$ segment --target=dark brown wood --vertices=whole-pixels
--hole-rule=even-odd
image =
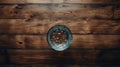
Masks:
[[[6,59],[5,55],[0,55],[0,65],[3,64],[5,64]]]
[[[99,67],[101,65],[88,65],[90,66],[86,65],[78,65],[76,64],[77,65],[73,64],[75,65],[72,64],[68,65],[70,64],[61,65],[57,64],[59,65],[55,64],[56,65],[50,64],[35,64],[29,65],[31,64],[26,65],[22,64],[24,65],[18,65],[11,64],[7,65],[0,65],[0,66],[5,67],[57,67],[61,66],[70,67],[91,67],[89,66],[95,67]],[[118,66],[113,66],[116,67],[120,67]],[[112,66],[111,65],[111,67],[112,67]]]
[[[112,1],[116,4],[120,4],[120,0],[114,0]]]
[[[119,47],[119,42],[120,44],[119,39],[120,41],[120,36],[118,35],[73,35],[73,38],[72,43],[70,47],[71,48],[104,48],[102,49],[107,48],[114,48]],[[49,43],[47,43],[47,39],[45,38],[48,38],[44,36],[42,37],[43,41],[42,39],[42,44],[44,44],[44,45]]]
[[[8,50],[8,52],[10,55],[10,59],[11,63],[22,64],[41,64],[39,63],[44,64],[62,64],[60,65],[67,64],[81,64],[85,65],[88,64],[86,65],[94,64],[92,65],[96,64],[100,64],[99,65],[103,64],[107,64],[112,65],[111,63],[115,64],[119,64],[118,62],[120,58],[120,50],[103,50],[87,49],[75,49],[77,50],[67,49],[69,50],[61,51],[61,52],[50,50]],[[112,63],[115,62],[117,63]]]
[[[16,20],[14,19],[10,20],[12,19],[0,19],[0,34],[39,34],[37,35],[42,34],[47,34],[48,31],[52,26],[57,25],[61,25],[59,24],[67,26],[71,31],[74,34],[107,34],[105,35],[109,34],[108,35],[112,34],[110,35],[120,34],[120,23],[119,23],[120,21],[108,20],[89,20],[91,19],[85,20],[77,20],[79,21],[75,20],[37,20],[29,21],[29,22],[24,19],[23,20],[21,19]]]
[[[114,0],[98,0],[100,1],[96,0],[66,0],[66,3],[84,3],[89,4],[87,3],[94,4],[105,4],[114,3],[112,1]]]
[[[62,63],[67,64],[74,64],[72,63],[78,64],[82,64],[80,63],[85,64],[94,64],[98,51],[93,49],[94,50],[89,50],[85,49],[84,51],[80,50],[70,50],[72,49],[61,52],[50,50],[9,50],[8,52],[10,55],[10,59],[12,63],[21,64],[35,64],[44,63],[42,64],[47,63],[55,64],[53,63],[60,64],[64,64]]]
[[[17,5],[0,5],[0,11],[1,9],[0,14],[1,14],[0,18],[25,18],[29,20],[32,18],[33,20],[33,18],[44,19],[52,19],[50,18],[55,19],[72,19],[70,18],[74,19],[87,18],[96,18],[94,17],[101,18],[111,18],[113,15],[112,6],[98,6],[100,7],[90,5],[86,5],[86,6],[78,4],[58,4],[54,5],[50,4],[44,5],[45,4],[41,5],[19,5],[15,4]]]
[[[62,24],[60,25],[65,25],[71,30],[73,34],[112,34],[110,35],[114,34],[112,35],[117,34],[119,34],[119,21],[105,20],[92,20],[86,19],[88,20],[78,20],[80,21],[73,20],[75,21],[71,20],[73,21],[69,20],[63,20],[51,21],[51,23],[47,23],[46,26],[48,27],[45,27],[44,32],[47,32],[52,26]],[[111,28],[112,27],[114,28]]]
[[[115,19],[120,19],[120,5],[116,5],[115,7],[114,16]]]
[[[0,50],[0,55],[4,55],[5,54],[5,50],[1,49]]]
[[[0,67],[120,67],[120,63],[119,65],[120,59],[120,20],[119,22],[120,16],[120,0],[18,0],[0,0]],[[56,51],[52,49],[49,45],[47,41],[47,33],[50,28],[54,26],[55,25],[64,25],[68,27],[71,31],[73,35],[73,39],[71,45],[67,50],[61,51]]]
[[[28,23],[30,22],[25,22],[24,18],[23,20],[21,19],[22,20],[17,20],[15,19],[11,20],[7,19],[9,20],[5,19],[4,20],[0,20],[0,25],[1,29],[0,32],[3,33],[13,34],[11,33],[16,34],[36,34],[36,33],[40,34],[45,30],[43,28],[45,27],[42,28],[43,25],[41,25],[45,23],[43,22],[51,22],[49,20],[47,21],[48,20],[44,21],[35,21]]]
[[[8,0],[1,1],[3,0],[1,0],[0,3],[84,3],[88,4],[86,3],[95,4],[104,4],[113,3],[113,0],[99,0],[101,1],[95,0],[19,0],[21,1],[15,0],[10,0],[12,1]],[[118,0],[117,2],[119,2]]]
[[[120,2],[119,0],[99,0],[101,1],[95,0],[19,0],[21,1],[13,0],[4,0],[0,1],[0,3],[15,3],[19,4],[17,3],[21,4],[20,3],[24,4],[35,3],[41,3],[39,4],[46,3],[76,3],[89,4],[112,4]]]
[[[41,38],[42,36],[37,35],[39,36],[34,36],[30,35],[32,36],[28,35],[15,35],[17,36],[13,35],[14,36],[8,35],[2,35],[4,36],[0,36],[0,43],[1,41],[0,45],[1,43],[0,47],[3,48],[41,48],[48,47],[48,45],[42,45],[41,42],[42,41]]]
[[[9,35],[1,35],[0,38],[1,43],[0,47],[3,48],[25,48],[40,49],[45,49],[47,48],[51,50],[51,49],[47,41],[47,36],[45,35],[11,35],[13,36]],[[71,48],[113,48],[120,47],[119,44],[120,46],[119,42],[120,44],[119,40],[120,42],[120,35],[73,35],[73,38],[72,43],[70,47]]]
[[[45,19],[51,16],[49,16],[50,14],[49,15],[50,11],[49,9],[46,5],[42,6],[36,5],[31,6],[33,5],[26,6],[28,5],[19,5],[15,4],[17,5],[1,5],[0,10],[1,10],[0,13],[1,14],[0,18],[25,18],[29,19],[32,18],[37,15],[37,17],[38,15],[40,19],[44,19],[43,18]],[[30,9],[31,8],[33,9]]]
[[[112,8],[114,7],[110,6],[100,6],[90,5],[92,6],[88,5],[84,6],[86,5],[78,5],[80,4],[76,5],[78,4],[71,6],[73,5],[65,5],[70,7],[67,8],[66,6],[65,10],[62,10],[62,12],[58,12],[60,11],[57,12],[57,8],[58,9],[60,10],[63,9],[61,7],[57,7],[55,11],[56,11],[53,15],[52,14],[53,19],[58,19],[56,18],[60,19],[58,18],[63,19],[61,18],[66,19],[74,19],[72,20],[76,19],[75,20],[82,18],[103,18],[107,19],[112,17],[113,14],[112,11],[113,13]],[[68,12],[67,10],[68,8]],[[70,10],[71,9],[73,10]]]
[[[15,0],[10,0],[12,1],[8,0],[3,0],[5,1],[0,1],[0,3],[23,3],[27,4],[28,3],[63,3],[65,1],[63,0],[19,0],[21,1]]]

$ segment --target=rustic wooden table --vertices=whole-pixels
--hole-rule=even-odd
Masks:
[[[120,34],[120,0],[0,0],[0,67],[120,67]],[[72,33],[73,39],[70,46],[67,50],[61,51],[56,51],[51,48],[48,43],[47,38],[47,34],[50,28],[58,24],[67,26],[70,29]]]

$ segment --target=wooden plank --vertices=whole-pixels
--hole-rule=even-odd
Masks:
[[[88,50],[86,49],[82,51],[80,50],[68,50],[60,52],[55,51],[51,50],[8,50],[8,52],[10,55],[10,59],[11,63],[22,64],[37,64],[41,63],[45,64],[43,63],[56,64],[74,64],[72,63],[77,64],[94,64],[96,58],[96,54],[99,52],[96,50]]]
[[[100,1],[96,0],[66,0],[66,3],[84,3],[89,4],[87,3],[94,4],[107,4],[114,3],[112,1],[114,0],[98,0]]]
[[[3,48],[41,48],[48,47],[48,45],[42,45],[41,42],[41,36],[37,35],[39,36],[34,36],[30,35],[32,36],[26,35],[12,35],[14,36],[10,35],[2,35],[4,36],[0,36],[1,37],[0,40],[0,47]]]
[[[46,22],[51,22],[49,20],[43,21],[37,21],[29,22],[29,23],[24,20],[20,19],[22,20],[15,20],[3,19],[5,20],[0,20],[0,33],[6,34],[4,33],[9,34],[37,34],[35,33],[40,34],[42,34],[44,29],[43,25],[45,21]]]
[[[107,19],[112,17],[113,16],[113,12],[112,8],[114,7],[110,6],[104,6],[88,5],[72,4],[48,4],[32,5],[27,5],[21,4],[23,5],[17,4],[19,5],[15,4],[17,5],[0,5],[0,11],[1,9],[0,14],[1,14],[0,18],[25,18],[29,20],[34,18],[43,19],[72,19],[70,18],[74,19],[87,18],[107,18]]]
[[[16,0],[5,0],[3,1],[4,0],[0,1],[0,3],[18,3],[16,4],[21,3],[27,3],[25,4],[30,3],[63,3],[65,1],[63,0],[18,0],[20,1]]]
[[[116,22],[107,20],[91,20],[87,19],[89,20],[85,20],[73,21],[74,20],[70,21],[65,21],[63,20],[51,21],[50,25],[49,23],[46,24],[47,28],[46,26],[44,30],[46,33],[52,26],[57,25],[65,25],[66,26],[70,29],[73,34],[119,34],[119,28],[118,30],[119,27],[119,21]],[[115,28],[110,28],[113,27]],[[118,26],[116,26],[117,24]]]
[[[8,19],[0,19],[0,34],[39,34],[37,35],[42,34],[47,34],[48,30],[55,25],[64,25],[68,27],[74,35],[75,34],[106,34],[110,35],[111,33],[111,35],[120,34],[120,23],[119,23],[120,21],[108,20],[88,20],[90,19],[86,20],[77,20],[79,21],[75,20],[35,20],[29,21],[29,22],[23,19],[24,20],[20,19],[17,20],[13,19],[14,20]]]
[[[116,5],[115,7],[114,16],[115,19],[119,19],[120,17],[120,5]]]
[[[51,49],[47,41],[47,36],[45,35],[11,35],[13,36],[9,35],[0,35],[0,43],[1,41],[0,46],[2,48],[25,48],[40,49],[44,49],[48,48],[46,49]],[[120,35],[73,35],[73,38],[72,43],[70,47],[70,48],[74,49],[75,48],[114,48],[119,47],[120,43],[119,44],[120,39]]]
[[[58,8],[60,11],[61,8],[62,7],[55,8],[57,9],[54,9],[56,12],[54,13],[52,18],[54,19],[58,19],[56,18],[60,19],[64,18],[62,19],[75,19],[76,20],[82,18],[103,18],[107,19],[112,17],[113,13],[112,12],[112,6],[104,6],[90,5],[92,6],[88,5],[81,5],[81,7],[76,5],[80,5],[78,4],[73,6],[70,5],[69,6],[71,6],[71,8],[75,8],[74,9],[67,11],[66,10],[65,8],[64,11],[63,12],[59,12],[59,10],[57,13],[57,10]],[[65,7],[67,6],[69,5],[66,5],[65,6]],[[66,12],[64,12],[65,10]]]
[[[70,47],[71,48],[114,48],[119,47],[119,43],[120,37],[119,35],[73,35],[73,38],[72,43]],[[43,38],[42,44],[45,44],[43,45],[47,44],[47,40],[45,39],[48,38],[43,36],[42,38]]]
[[[60,65],[65,64],[83,64],[83,65],[87,64],[87,65],[91,64],[95,65],[93,64],[107,64],[105,65],[119,64],[120,58],[120,50],[103,50],[87,49],[80,49],[82,50],[78,49],[79,50],[72,49],[74,50],[70,49],[69,50],[61,51],[61,52],[50,50],[8,50],[8,51],[10,55],[10,59],[11,63],[20,64],[62,64]],[[117,63],[112,63],[115,62]]]
[[[95,0],[19,0],[21,1],[15,0],[3,0],[5,1],[0,1],[0,3],[85,3],[86,5],[86,3],[90,4],[88,3],[93,4],[104,4],[113,3],[113,0],[99,0],[101,1]]]
[[[5,67],[57,67],[61,66],[70,67],[101,67],[103,65],[70,65],[72,64],[60,65],[59,64],[57,65],[45,64],[39,64],[35,65],[37,64],[31,65],[18,65],[14,64],[16,65],[10,64],[12,65],[8,64],[10,65],[6,64],[8,65],[0,65],[0,66]],[[120,65],[107,65],[110,67],[119,67]],[[104,66],[106,66],[105,64]]]
[[[49,16],[51,12],[48,5],[25,5],[21,4],[23,5],[0,5],[1,6],[0,9],[1,10],[0,13],[1,14],[0,18],[26,18],[27,19],[34,18],[35,15],[35,17],[39,16],[41,20],[42,19],[44,18],[45,19],[49,17],[51,16]]]
[[[20,65],[14,64],[16,65],[12,64],[9,64],[5,65],[0,65],[2,67],[57,67],[61,66],[70,67],[99,67],[99,65],[79,65],[75,64],[77,65],[73,64],[75,65],[71,64],[66,64],[62,65],[56,64],[34,64],[32,65],[28,64],[30,65],[26,65],[22,64],[24,65]],[[116,67],[120,67],[118,66],[113,66]],[[112,67],[112,66],[111,65],[111,67]]]

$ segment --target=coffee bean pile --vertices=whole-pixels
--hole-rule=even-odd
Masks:
[[[65,44],[67,41],[67,36],[65,32],[60,30],[56,31],[52,34],[52,35],[51,39],[54,43],[58,45],[61,44]]]

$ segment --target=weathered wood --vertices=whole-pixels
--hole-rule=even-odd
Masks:
[[[112,66],[110,65],[120,66],[119,61],[120,63],[120,49],[118,48],[119,49],[111,50],[102,50],[98,56],[97,58],[100,58],[96,60],[101,64],[103,65],[101,66],[107,65]]]
[[[30,35],[32,36],[26,35],[20,35],[14,36],[16,35],[10,36],[12,35],[8,36],[10,35],[2,35],[4,36],[0,36],[1,37],[0,40],[0,47],[3,48],[41,48],[48,47],[48,45],[42,45],[41,42],[42,41],[41,38],[43,36],[34,36]]]
[[[44,49],[48,48],[46,49],[51,49],[47,41],[47,36],[45,35],[11,35],[13,36],[9,35],[1,35],[0,38],[0,43],[1,41],[0,46],[2,48],[25,48],[40,49]],[[71,48],[104,48],[102,49],[107,48],[113,48],[120,47],[119,44],[120,46],[119,42],[120,44],[119,40],[120,42],[120,35],[73,35],[73,38],[72,43],[70,47]]]
[[[73,38],[72,43],[70,47],[71,48],[104,48],[102,49],[107,48],[114,48],[119,47],[120,43],[119,45],[120,41],[119,43],[120,37],[119,35],[73,35]],[[47,40],[45,39],[48,37],[43,36],[42,39],[43,39],[42,44],[45,44],[43,45],[47,44]]]
[[[120,31],[120,20],[119,22],[120,16],[120,0],[18,0],[0,0],[0,67],[118,67],[120,66],[119,62],[120,62]],[[66,50],[61,52],[52,50],[49,45],[47,41],[47,33],[50,28],[55,25],[60,25],[66,25],[71,31],[73,35],[73,38],[71,46]],[[115,20],[110,20],[110,19],[114,19]],[[72,64],[76,64],[77,65],[72,65]],[[3,64],[6,63],[5,65]],[[19,64],[21,65],[16,65]]]
[[[34,64],[45,63],[56,64],[54,63],[59,64],[71,64],[69,63],[73,64],[72,63],[79,64],[83,63],[81,64],[94,64],[96,58],[96,54],[99,52],[96,50],[89,50],[85,49],[84,51],[80,50],[68,50],[60,52],[55,51],[51,50],[8,50],[8,52],[10,55],[10,60],[12,63],[21,64]]]
[[[21,4],[23,5],[19,5],[15,4],[17,5],[0,5],[0,11],[1,9],[0,14],[1,14],[0,18],[25,18],[29,19],[32,18],[37,15],[37,17],[38,15],[40,19],[41,19],[45,18],[44,19],[51,17],[49,16],[51,12],[48,5],[47,6],[45,5],[25,5]]]
[[[115,7],[114,16],[115,19],[120,19],[120,5],[116,5]]]
[[[112,6],[102,6],[88,5],[72,4],[45,4],[41,5],[43,4],[39,5],[23,5],[23,4],[21,5],[17,4],[19,5],[15,4],[17,5],[0,5],[0,16],[1,14],[0,18],[24,18],[28,19],[28,20],[32,18],[45,19],[73,19],[88,18],[107,18],[107,19],[112,17],[113,15]]]
[[[5,19],[4,20],[0,20],[0,32],[4,34],[4,33],[9,34],[13,34],[11,33],[16,34],[37,34],[35,33],[42,34],[43,33],[44,27],[43,28],[44,24],[43,26],[44,22],[51,22],[49,20],[47,21],[35,21],[28,23],[30,22],[25,22],[27,21],[20,19],[22,20],[11,20],[7,19],[9,20]]]
[[[65,25],[70,29],[73,34],[119,34],[119,21],[114,22],[116,21],[104,20],[91,20],[87,19],[89,20],[85,20],[73,21],[63,21],[65,20],[59,21],[60,20],[56,21],[50,21],[53,22],[49,24],[48,22],[46,25],[48,27],[45,27],[44,31],[46,31],[46,32],[53,26],[57,24]],[[112,27],[114,28],[111,28]]]
[[[42,64],[40,63],[46,64],[44,63],[51,64],[61,64],[59,65],[66,64],[84,64],[82,65],[86,64],[88,65],[91,64],[97,64],[101,65],[99,64],[113,65],[110,63],[117,64],[115,65],[119,64],[120,58],[120,50],[103,50],[87,49],[80,49],[82,50],[78,49],[76,50],[68,49],[70,50],[66,50],[61,52],[50,50],[8,50],[8,52],[10,55],[10,59],[11,63],[20,64]],[[112,63],[115,62],[117,63]]]
[[[66,0],[66,3],[84,3],[97,4],[106,4],[113,3],[113,0],[98,0],[100,1],[96,0]]]
[[[67,64],[62,65],[56,64],[35,64],[29,65],[31,64],[26,65],[22,64],[24,65],[20,65],[14,64],[16,65],[12,64],[8,64],[6,65],[0,65],[2,67],[57,67],[61,66],[66,67],[99,67],[101,65],[79,65],[75,64],[77,65],[73,64],[69,64],[71,65]],[[118,66],[110,66],[113,67],[120,67]]]
[[[16,0],[3,0],[5,1],[0,1],[0,3],[18,3],[16,4],[21,3],[26,3],[24,4],[31,3],[63,3],[65,1],[63,0],[18,0],[20,1]]]
[[[98,0],[100,1],[96,0],[19,0],[21,1],[15,0],[3,0],[5,1],[1,0],[0,3],[84,3],[97,4],[104,4],[113,3],[113,0]]]
[[[23,19],[24,20],[20,19],[17,20],[13,19],[14,20],[7,19],[0,19],[0,34],[39,34],[37,35],[42,34],[47,34],[48,30],[53,26],[55,25],[59,25],[59,24],[67,26],[71,31],[74,34],[109,34],[113,35],[111,34],[115,35],[120,34],[120,23],[119,23],[120,21],[106,20],[81,20],[77,21],[75,20],[35,20],[29,21],[29,22]]]
[[[75,20],[82,18],[103,18],[107,19],[112,17],[113,13],[112,14],[113,10],[112,12],[112,6],[103,6],[99,7],[101,6],[90,5],[92,6],[88,5],[83,5],[79,6],[75,5],[73,6],[69,5],[70,6],[72,7],[70,8],[74,8],[74,9],[67,11],[66,10],[68,9],[66,9],[62,12],[60,12],[58,11],[57,13],[57,8],[58,9],[60,10],[62,8],[60,7],[56,8],[55,11],[56,11],[53,15],[52,18],[54,19],[58,19],[56,18],[61,19],[63,19],[61,18],[66,19],[74,19],[72,20],[76,19]],[[65,7],[69,6],[67,5],[65,6]],[[64,12],[65,11],[67,12]]]

